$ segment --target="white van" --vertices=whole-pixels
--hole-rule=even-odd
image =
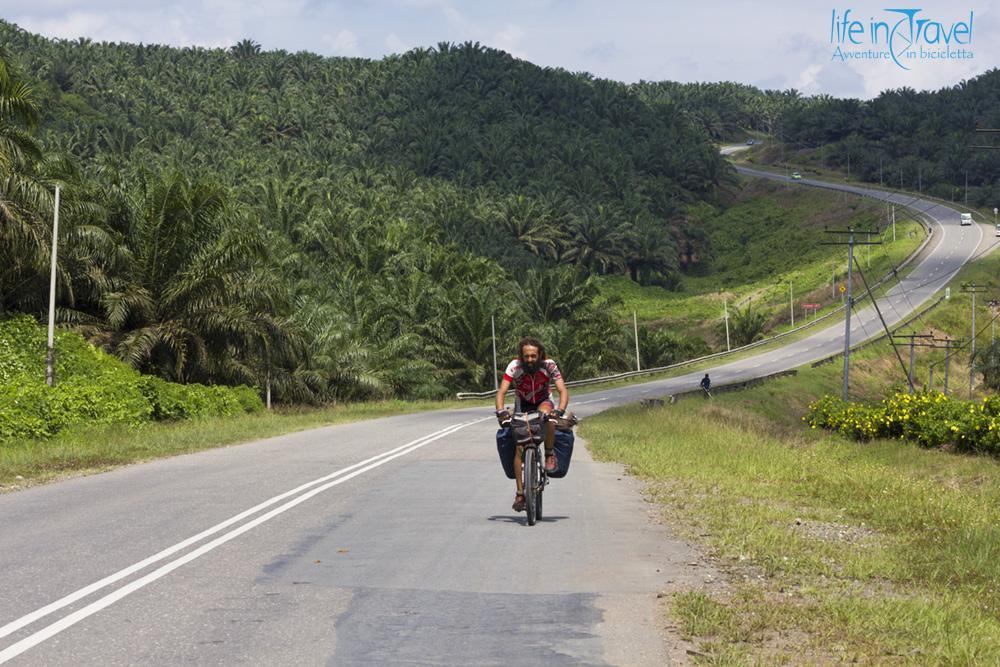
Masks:
[[[972,225],[972,218],[971,213],[961,213],[960,224],[963,226]]]

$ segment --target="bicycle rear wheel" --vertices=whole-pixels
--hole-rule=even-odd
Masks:
[[[526,504],[527,523],[530,527],[535,524],[536,520],[537,485],[538,477],[537,450],[533,447],[526,447],[524,453],[523,467],[524,473],[524,489]]]

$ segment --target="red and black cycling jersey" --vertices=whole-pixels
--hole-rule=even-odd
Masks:
[[[551,399],[551,384],[562,377],[560,370],[552,359],[546,359],[540,363],[537,370],[532,373],[526,372],[520,359],[514,358],[506,368],[503,379],[510,382],[523,410],[525,405],[536,406],[543,402]]]

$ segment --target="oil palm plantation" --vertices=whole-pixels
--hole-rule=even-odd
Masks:
[[[283,313],[287,308],[287,298],[269,257],[262,227],[218,185],[198,176],[189,177],[178,172],[159,174],[142,172],[124,181],[122,189],[109,191],[110,228],[117,241],[113,255],[105,257],[111,278],[108,288],[101,296],[100,306],[107,333],[105,343],[116,355],[140,369],[176,381],[243,383],[263,386],[275,361],[294,363],[298,337]]]

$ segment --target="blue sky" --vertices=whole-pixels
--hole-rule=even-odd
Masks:
[[[322,54],[373,57],[443,42],[479,41],[543,66],[556,66],[627,82],[646,80],[708,81],[733,80],[766,88],[796,88],[804,92],[869,98],[886,88],[936,89],[976,75],[1000,64],[1000,2],[883,2],[834,3],[811,0],[772,3],[741,1],[664,2],[569,0],[482,2],[455,0],[297,0],[270,3],[234,0],[119,1],[115,0],[0,0],[0,17],[45,36],[71,39],[82,36],[97,40],[225,47],[247,37],[259,42],[266,49],[307,50]],[[885,14],[888,7],[920,7],[922,17],[938,22],[946,29],[974,14],[969,58],[913,61],[908,71],[889,61],[863,60],[844,62],[831,59],[835,46],[830,39],[832,13],[852,9],[851,18],[867,23],[899,15]]]

